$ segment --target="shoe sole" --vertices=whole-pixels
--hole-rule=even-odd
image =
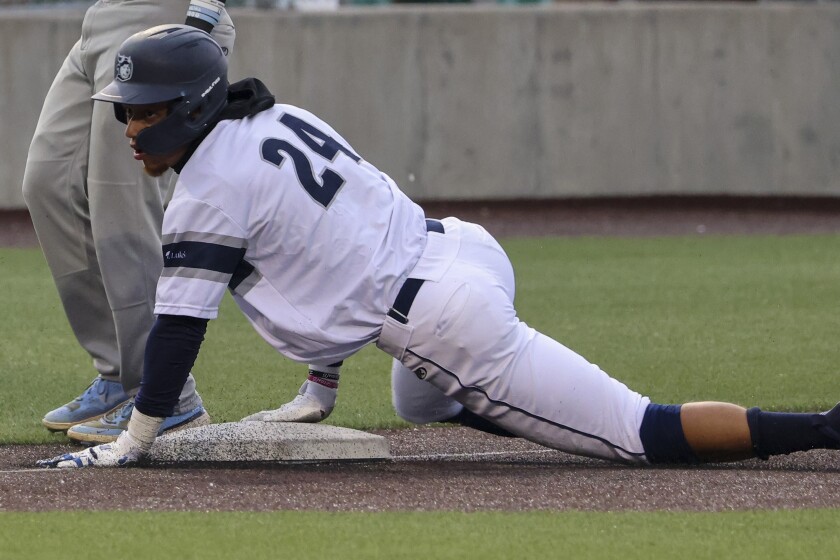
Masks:
[[[124,405],[126,401],[123,401],[111,409],[101,414],[93,416],[89,418],[68,423],[52,422],[42,419],[42,425],[48,430],[52,432],[67,432],[72,427],[79,424],[96,421],[100,419],[104,416],[116,410]]]
[[[180,431],[187,429],[209,425],[212,423],[209,413],[205,411],[200,415],[192,419],[183,422],[167,429],[160,435]]]
[[[91,446],[115,442],[118,436],[106,434],[78,434],[68,431],[67,436],[72,442],[86,446]],[[212,423],[209,414],[205,411],[200,415],[176,425],[164,431],[161,435],[191,428],[204,426]]]
[[[283,414],[277,414],[273,416],[259,418],[255,419],[243,418],[243,421],[258,421],[263,422],[286,423],[292,422],[295,423],[317,423],[322,421],[329,415],[326,411],[319,409],[314,409],[303,414],[299,411],[290,411]]]

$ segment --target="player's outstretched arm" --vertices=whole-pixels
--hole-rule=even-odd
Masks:
[[[242,421],[285,422],[316,423],[326,419],[335,407],[340,373],[341,362],[327,366],[310,365],[307,379],[300,388],[297,396],[291,401],[274,410],[265,410],[245,417]]]

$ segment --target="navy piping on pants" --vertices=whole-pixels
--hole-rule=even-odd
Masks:
[[[600,442],[612,448],[634,457],[645,457],[645,452],[631,452],[607,440],[602,437],[586,433],[576,429],[558,423],[539,416],[505,402],[493,399],[483,390],[477,387],[463,385],[457,375],[429,359],[407,349],[405,351],[420,359],[433,365],[442,372],[452,377],[463,388],[469,391],[482,394],[487,400],[495,405],[506,408],[514,412],[519,413],[562,429]]]

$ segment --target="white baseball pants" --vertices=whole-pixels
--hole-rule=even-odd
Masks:
[[[428,246],[415,271],[422,269],[421,276],[427,279],[418,292],[404,324],[388,316],[377,345],[398,360],[405,368],[393,367],[393,399],[399,415],[412,422],[442,421],[458,413],[460,405],[517,435],[549,447],[576,454],[626,462],[646,462],[639,430],[649,399],[633,391],[573,351],[519,321],[514,306],[514,274],[510,261],[499,244],[480,226],[449,218],[442,220],[446,230]]]

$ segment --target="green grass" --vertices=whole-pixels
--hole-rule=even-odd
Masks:
[[[699,237],[644,239],[565,238],[509,239],[504,242],[517,270],[517,304],[522,320],[566,344],[633,388],[660,402],[716,399],[783,410],[827,409],[840,399],[837,380],[840,346],[836,343],[840,325],[840,236],[794,236],[790,237]],[[0,251],[0,284],[5,287],[4,319],[0,324],[0,349],[3,389],[0,393],[0,443],[61,441],[40,427],[41,414],[78,394],[95,375],[89,359],[74,341],[40,251],[4,249]],[[291,397],[305,377],[305,367],[277,355],[248,325],[230,298],[226,298],[218,321],[212,322],[195,371],[200,392],[216,421],[232,421],[259,409],[275,407]],[[395,417],[390,402],[389,374],[390,358],[371,346],[346,362],[343,372],[338,406],[328,422],[362,429],[406,425]]]
[[[250,513],[120,513],[120,521],[115,526],[113,513],[86,513],[0,514],[0,559],[33,560],[78,556],[90,560],[115,558],[201,560],[228,559],[387,559],[416,558],[442,560],[545,559],[551,558],[645,560],[654,558],[729,559],[808,559],[835,558],[840,542],[840,510],[724,513],[562,513],[540,512],[516,513],[323,513],[301,512]],[[102,535],[102,527],[109,527],[109,535]]]

